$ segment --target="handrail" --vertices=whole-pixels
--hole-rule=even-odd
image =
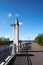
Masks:
[[[8,56],[5,60],[5,61],[0,64],[1,65],[8,65],[15,55],[11,55],[13,56]]]

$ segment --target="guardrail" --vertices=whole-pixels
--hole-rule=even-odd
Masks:
[[[16,56],[14,55],[10,56],[9,56],[4,60],[6,61],[3,61],[0,65],[10,65],[10,62],[13,61],[13,57],[15,60]]]

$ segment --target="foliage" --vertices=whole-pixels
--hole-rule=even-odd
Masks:
[[[39,34],[34,40],[35,42],[43,46],[43,34]]]
[[[10,44],[9,43],[10,39],[8,38],[0,37],[0,45]]]

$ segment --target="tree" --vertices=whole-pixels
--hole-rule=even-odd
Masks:
[[[35,37],[34,41],[39,44],[43,46],[43,34],[40,34],[36,37]]]
[[[1,45],[5,44],[9,44],[10,39],[8,38],[0,37],[0,44],[3,44]]]

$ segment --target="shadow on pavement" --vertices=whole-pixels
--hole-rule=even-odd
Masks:
[[[16,56],[34,56],[34,54],[16,54]]]

